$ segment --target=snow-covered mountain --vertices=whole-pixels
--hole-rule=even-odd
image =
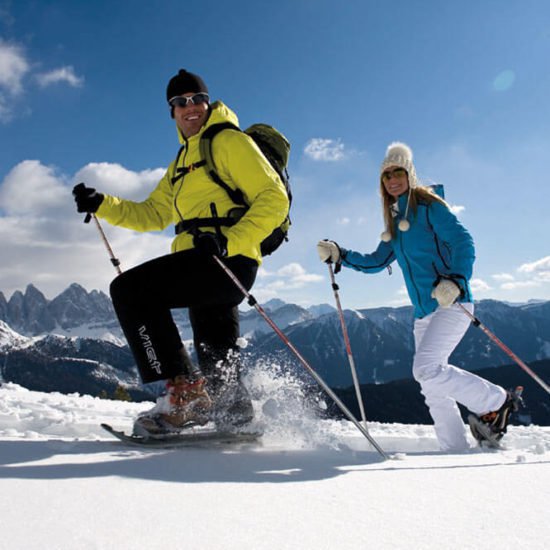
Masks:
[[[73,284],[50,302],[32,284],[23,292],[15,292],[8,302],[0,292],[0,375],[9,380],[40,390],[68,388],[72,379],[70,365],[79,365],[82,384],[73,390],[96,394],[101,383],[105,384],[105,391],[111,392],[114,384],[137,384],[137,376],[114,314],[110,300],[105,294],[97,291],[88,292],[77,284]],[[344,312],[360,383],[382,383],[411,377],[411,365],[414,348],[412,333],[412,307],[376,308]],[[276,324],[283,330],[311,364],[332,387],[347,388],[351,383],[339,319],[335,309],[328,305],[306,308],[272,299],[263,306]],[[533,302],[517,305],[488,300],[476,303],[476,315],[525,361],[534,361],[550,357],[550,302]],[[241,332],[249,342],[245,352],[245,363],[254,364],[259,360],[282,359],[288,364],[296,363],[284,345],[255,310],[241,311]],[[451,358],[454,363],[470,370],[509,364],[509,358],[478,329],[472,327]],[[186,310],[175,310],[175,319],[184,340],[192,340],[192,334]],[[50,381],[58,383],[59,387],[44,384]],[[57,337],[42,340],[48,335]],[[95,350],[91,354],[82,350]]]
[[[385,381],[408,377],[410,369],[410,350],[407,345],[404,331],[385,331],[360,312],[354,311],[345,311],[344,315],[359,379],[362,383]],[[286,333],[292,342],[323,378],[327,380],[334,387],[347,387],[351,383],[346,352],[343,341],[340,321],[336,312],[287,327]],[[283,358],[285,362],[297,363],[284,344],[272,331],[256,338],[250,352],[253,363],[263,355],[272,355]]]
[[[5,323],[0,322],[0,379],[17,383],[32,390],[88,393],[92,395],[113,395],[119,386],[125,387],[134,399],[150,398],[150,394],[142,390],[134,360],[128,348],[105,340],[82,338],[70,338],[54,335],[30,338],[21,336],[14,332],[4,330]]]
[[[24,293],[16,291],[7,302],[4,294],[0,291],[0,320],[4,321],[13,329],[21,334],[30,336],[51,333],[70,335],[73,330],[82,336],[86,335],[98,338],[115,339],[121,335],[110,298],[102,292],[95,290],[88,292],[80,285],[74,283],[50,302],[34,285],[28,285]]]
[[[279,327],[284,329],[290,326],[314,319],[315,316],[309,311],[295,304],[288,304],[279,300],[272,300],[262,306],[266,312]],[[240,314],[240,320],[241,334],[247,338],[251,338],[271,332],[271,328],[254,308]]]
[[[12,329],[8,324],[3,321],[0,321],[0,349],[20,348],[24,347],[29,344],[32,340],[31,338],[25,337]]]
[[[380,308],[345,312],[345,318],[359,379],[363,383],[381,383],[411,377],[411,367],[414,350],[412,331],[413,317],[412,307]],[[485,300],[476,304],[476,316],[525,361],[535,361],[550,357],[550,302],[514,307],[493,300]],[[345,367],[348,363],[337,313],[333,313],[286,327],[286,333],[308,361],[335,387],[345,387],[350,385],[349,373]],[[509,363],[511,359],[480,330],[472,325],[451,357],[452,363],[468,370],[477,370]],[[250,352],[253,361],[266,354],[282,356],[286,362],[297,363],[284,344],[274,333],[268,332],[254,339]]]
[[[123,336],[114,312],[110,298],[103,292],[95,290],[89,292],[75,282],[50,302],[33,284],[27,286],[25,292],[15,291],[8,301],[0,291],[0,321],[4,321],[9,327],[21,335],[32,336],[51,334],[108,340],[123,345]],[[288,304],[281,300],[274,299],[262,305],[282,328],[316,317],[335,309],[325,304],[306,309],[293,304]],[[253,308],[241,314],[241,329],[243,336],[249,337],[256,333],[263,333],[271,330]],[[187,310],[174,310],[174,318],[184,340],[190,340],[192,336]]]

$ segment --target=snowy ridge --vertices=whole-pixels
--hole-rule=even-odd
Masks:
[[[20,334],[15,331],[8,325],[3,321],[0,320],[0,349],[5,348],[24,347],[32,342],[32,339],[24,336]]]
[[[121,347],[125,346],[126,342],[123,338],[121,330],[117,327],[113,328],[102,325],[88,324],[84,324],[65,329],[58,325],[50,331],[50,334],[57,336],[61,336],[71,338],[87,338],[107,341]]]

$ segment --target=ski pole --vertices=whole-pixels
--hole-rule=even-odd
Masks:
[[[250,306],[254,307],[274,331],[294,354],[300,362],[329,396],[333,399],[336,404],[345,415],[358,429],[385,460],[390,458],[371,436],[365,428],[353,415],[345,405],[317,373],[272,320],[258,303],[256,299],[249,293],[232,271],[217,256],[213,256],[214,259],[231,279],[247,299]]]
[[[119,276],[122,272],[120,266],[120,262],[118,258],[116,258],[99,221],[95,214],[96,213],[88,213],[85,218],[84,223],[89,223],[90,219],[93,219],[102,239],[105,246],[110,257],[110,260]]]
[[[333,268],[331,263],[327,264],[329,272],[338,312],[348,358],[352,375],[354,386],[364,428],[367,429],[367,423],[361,391],[354,360],[351,349],[351,346],[343,312],[338,291],[339,287],[336,282]]]
[[[484,325],[481,322],[478,318],[465,308],[463,304],[456,302],[462,310],[471,320],[474,326],[481,329],[485,334],[507,354],[529,375],[548,393],[550,394],[550,386],[547,384],[534,372],[509,348],[492,332]]]

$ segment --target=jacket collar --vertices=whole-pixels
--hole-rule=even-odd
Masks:
[[[210,113],[205,123],[197,134],[194,135],[189,138],[185,138],[176,124],[179,142],[183,145],[189,146],[189,144],[199,141],[204,131],[209,127],[215,124],[229,122],[239,127],[239,123],[237,115],[228,107],[220,101],[216,101],[210,105]]]

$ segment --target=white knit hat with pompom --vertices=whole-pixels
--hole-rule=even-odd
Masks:
[[[410,193],[412,188],[416,187],[417,183],[416,171],[413,162],[413,154],[411,149],[407,144],[400,142],[393,142],[388,147],[386,151],[386,155],[382,163],[380,171],[381,175],[388,167],[399,167],[404,169],[408,172],[409,192],[404,218],[400,220],[398,226],[399,230],[404,232],[408,231],[410,227],[410,223],[407,218],[408,216]],[[390,232],[386,230],[381,235],[381,240],[387,242],[391,240],[391,236]]]
[[[382,163],[380,171],[381,175],[386,168],[393,166],[404,168],[407,172],[409,177],[409,186],[412,188],[417,186],[417,180],[416,171],[413,162],[413,154],[411,149],[407,144],[400,142],[393,142],[388,146],[385,157]]]

